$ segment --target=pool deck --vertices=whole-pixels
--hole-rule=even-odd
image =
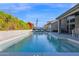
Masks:
[[[16,37],[19,35],[23,34],[27,34],[31,32],[33,30],[12,30],[8,31],[0,31],[0,42],[11,38]]]
[[[19,42],[25,38],[26,36],[26,38],[30,36],[32,34],[32,30],[12,30],[10,31],[0,31],[0,51],[2,51],[7,48],[13,45],[14,44],[18,43]]]

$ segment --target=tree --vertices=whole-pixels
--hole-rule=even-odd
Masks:
[[[0,30],[23,30],[32,29],[33,28],[33,24],[29,22],[25,22],[22,20],[18,19],[18,18],[6,13],[2,11],[0,11]]]

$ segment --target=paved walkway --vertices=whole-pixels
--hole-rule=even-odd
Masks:
[[[8,31],[0,31],[0,42],[11,38],[16,37],[19,35],[23,34],[27,34],[30,33],[31,30],[12,30]]]

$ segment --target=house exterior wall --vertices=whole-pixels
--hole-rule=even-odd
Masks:
[[[77,5],[66,12],[58,17],[57,19],[56,17],[57,21],[53,22],[49,22],[51,23],[47,26],[49,30],[49,27],[52,27],[50,28],[52,32],[53,31],[58,31],[58,33],[64,32],[68,33],[72,33],[73,30],[75,30],[75,33],[78,34],[79,34],[79,4]],[[74,20],[76,21],[73,21]],[[68,21],[69,21],[69,22],[68,23]]]
[[[61,32],[67,32],[67,20],[68,19],[64,18],[60,20],[60,24]]]
[[[52,21],[48,23],[44,26],[44,29],[47,31],[58,32],[58,21]]]
[[[60,34],[63,30],[66,31],[68,32],[66,33],[72,33],[73,29],[75,33],[75,34],[79,34],[79,4],[75,6],[69,10],[58,17],[55,19],[59,20],[58,25],[58,31]],[[71,18],[69,19],[69,23],[67,22],[68,20],[67,18]],[[75,19],[75,21],[72,20]],[[74,16],[75,16],[75,17],[74,18]]]
[[[53,23],[51,23],[51,31],[56,32],[58,32],[58,21],[57,21]]]
[[[75,15],[71,15],[67,17],[67,26],[68,28],[67,29],[68,33],[72,33],[72,31],[75,27]],[[74,25],[74,27],[71,26]]]
[[[75,28],[76,30],[75,31],[78,35],[79,33],[79,14],[77,17],[76,15],[75,22]]]
[[[51,31],[51,23],[47,23],[44,27],[44,30],[49,31]]]

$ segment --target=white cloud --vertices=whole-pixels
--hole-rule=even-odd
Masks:
[[[20,3],[13,3],[11,4],[4,4],[4,5],[3,7],[0,3],[0,10],[10,11],[8,12],[13,13],[25,10],[31,10],[32,8],[33,7],[28,4]]]
[[[32,6],[45,5],[52,8],[59,8],[57,7],[61,8],[68,7],[72,7],[76,4],[72,4],[68,5],[70,4],[57,3],[58,4],[54,3],[48,3],[44,4],[44,3],[33,4],[21,3],[14,3],[10,4],[7,4],[3,7],[2,8],[0,3],[0,9],[3,10],[9,10],[11,12],[17,12],[25,10],[30,10],[34,7]],[[43,11],[48,11],[48,9],[47,9]]]
[[[17,11],[22,10],[28,9],[26,10],[31,9],[31,8],[32,7],[27,4],[15,4],[10,7],[10,8],[14,10],[19,10]]]

